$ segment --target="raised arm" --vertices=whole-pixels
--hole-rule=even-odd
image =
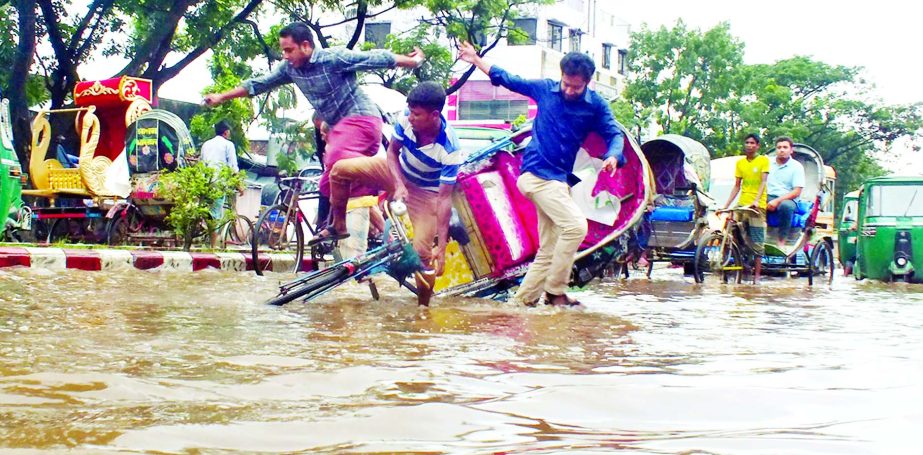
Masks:
[[[547,83],[543,80],[527,80],[515,75],[510,74],[498,66],[489,63],[480,57],[474,47],[469,42],[463,42],[458,49],[460,59],[475,66],[481,71],[489,76],[492,84],[502,86],[510,90],[535,99],[540,95],[540,89]]]
[[[292,82],[287,72],[288,63],[284,63],[277,66],[275,70],[264,76],[250,79],[243,82],[239,86],[227,91],[219,93],[205,95],[203,100],[206,105],[213,106],[223,103],[232,99],[250,96],[253,96],[267,92],[275,88]]]

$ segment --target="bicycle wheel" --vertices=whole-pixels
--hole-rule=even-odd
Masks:
[[[305,299],[309,299],[321,294],[341,284],[350,277],[350,268],[345,264],[339,264],[326,269],[314,272],[310,276],[301,279],[302,283],[297,287],[266,302],[270,305],[280,306],[300,298]]]
[[[245,216],[241,215],[237,215],[234,219],[225,224],[222,242],[225,249],[229,247],[234,248],[250,248],[253,234],[253,223]]]
[[[696,249],[693,270],[694,279],[698,283],[704,283],[706,276],[719,277],[725,283],[741,283],[744,269],[742,255],[735,241],[729,238],[722,249],[724,235],[720,233],[712,233],[702,239]]]
[[[835,268],[833,250],[830,244],[827,240],[822,240],[815,245],[810,258],[809,267],[809,284],[813,285],[814,278],[819,277],[826,280],[827,285],[832,284]]]
[[[107,234],[107,242],[109,246],[123,245],[130,239],[132,235],[140,233],[144,226],[144,222],[143,218],[138,210],[131,208],[127,208],[124,213],[119,213],[113,218],[109,220],[106,230]]]
[[[291,270],[273,270],[279,272],[297,272],[300,268],[304,250],[304,235],[297,215],[298,211],[293,210],[290,214],[286,205],[277,204],[270,207],[262,213],[252,231],[251,249],[254,270],[258,276],[269,266],[268,262],[259,260],[259,252],[281,252],[290,251],[294,253],[295,258],[294,265]]]

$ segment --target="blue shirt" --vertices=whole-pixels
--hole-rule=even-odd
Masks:
[[[783,196],[789,193],[796,187],[804,188],[805,184],[805,172],[802,164],[793,158],[789,158],[785,164],[779,165],[776,159],[771,159],[769,175],[767,179],[767,191],[770,196]]]
[[[402,146],[400,157],[400,163],[403,174],[406,179],[425,190],[436,192],[441,184],[455,185],[460,164],[463,157],[459,148],[457,136],[454,131],[443,118],[441,131],[434,143],[420,146],[409,121],[409,111],[405,111],[396,124],[393,139],[400,142]]]
[[[561,181],[573,185],[580,181],[572,172],[577,153],[589,133],[594,130],[607,142],[608,150],[603,158],[615,157],[623,164],[623,135],[611,112],[608,103],[594,91],[587,88],[583,96],[573,101],[566,101],[561,91],[560,82],[549,79],[537,80],[526,80],[508,73],[494,64],[490,70],[490,79],[493,85],[501,85],[510,90],[532,98],[538,105],[538,112],[533,124],[533,133],[524,153],[521,172],[529,172],[542,179]]]
[[[395,67],[395,60],[392,53],[379,50],[364,52],[351,51],[345,48],[315,48],[308,62],[296,69],[286,61],[276,67],[274,71],[264,76],[244,81],[241,85],[252,96],[264,93],[285,84],[294,83],[326,122],[332,127],[344,117],[357,115],[379,117],[380,113],[375,104],[358,88],[356,72]]]

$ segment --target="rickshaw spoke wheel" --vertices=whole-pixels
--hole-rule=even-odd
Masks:
[[[740,283],[744,272],[744,266],[741,252],[735,241],[729,238],[722,249],[723,234],[713,233],[706,236],[697,246],[694,262],[693,271],[694,278],[697,283],[704,283],[707,276],[718,277],[725,283]]]
[[[812,278],[822,277],[828,285],[832,284],[835,266],[833,250],[830,244],[827,240],[822,240],[815,245],[809,261],[809,277]]]

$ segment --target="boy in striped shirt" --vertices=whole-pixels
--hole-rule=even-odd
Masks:
[[[436,275],[441,275],[444,267],[449,223],[452,208],[451,196],[462,159],[455,133],[441,114],[446,96],[444,89],[436,82],[423,82],[412,89],[407,98],[408,108],[400,118],[388,149],[387,158],[375,157],[361,157],[338,161],[330,171],[331,199],[334,232],[345,232],[345,210],[352,184],[378,187],[392,195],[392,200],[404,200],[414,229],[414,247],[424,265],[435,270],[424,274],[427,283],[417,283],[419,304],[428,305]]]

